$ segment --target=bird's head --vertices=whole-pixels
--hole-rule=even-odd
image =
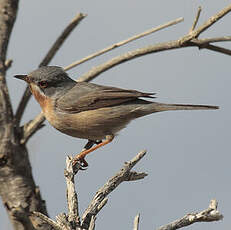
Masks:
[[[76,83],[74,80],[72,80],[62,68],[57,66],[43,66],[45,67],[41,67],[38,69],[33,71],[27,75],[15,75],[14,77],[25,81],[28,83],[32,93],[35,95],[36,94],[40,94],[40,96],[52,97],[56,97],[65,94],[67,90],[68,90],[73,87]]]

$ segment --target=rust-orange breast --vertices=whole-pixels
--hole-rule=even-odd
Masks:
[[[38,91],[35,87],[30,85],[30,88],[31,92],[40,105],[43,111],[45,116],[51,114],[53,114],[52,107],[52,100]]]

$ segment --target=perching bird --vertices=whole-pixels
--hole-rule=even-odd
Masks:
[[[46,66],[38,69],[26,75],[16,75],[15,77],[23,80],[27,82],[33,95],[40,105],[45,117],[52,126],[63,133],[78,138],[89,139],[83,150],[73,159],[73,165],[79,160],[84,168],[88,165],[84,158],[89,153],[102,146],[107,144],[113,140],[114,136],[132,120],[152,113],[173,110],[199,110],[218,109],[218,106],[202,105],[164,104],[145,100],[140,98],[154,98],[152,93],[145,93],[133,90],[129,90],[106,86],[83,82],[77,82],[71,79],[61,67],[53,66]]]

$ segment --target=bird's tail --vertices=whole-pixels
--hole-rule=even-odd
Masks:
[[[199,105],[181,104],[169,104],[153,102],[153,103],[148,104],[137,107],[133,110],[135,117],[145,116],[146,115],[157,112],[169,111],[182,110],[210,110],[219,109],[219,107],[218,106],[206,105]]]
[[[153,110],[153,112],[169,111],[172,110],[210,110],[219,109],[219,107],[218,106],[206,105],[199,105],[181,104],[174,104],[156,103],[149,104]]]

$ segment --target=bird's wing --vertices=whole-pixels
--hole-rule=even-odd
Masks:
[[[81,82],[83,83],[78,83],[70,90],[63,96],[56,101],[56,106],[58,110],[63,111],[67,111],[71,113],[76,113],[84,111],[91,110],[112,106],[119,105],[123,103],[135,100],[140,97],[153,98],[154,93],[145,93],[133,90],[128,90],[112,87],[103,86],[90,83]]]

